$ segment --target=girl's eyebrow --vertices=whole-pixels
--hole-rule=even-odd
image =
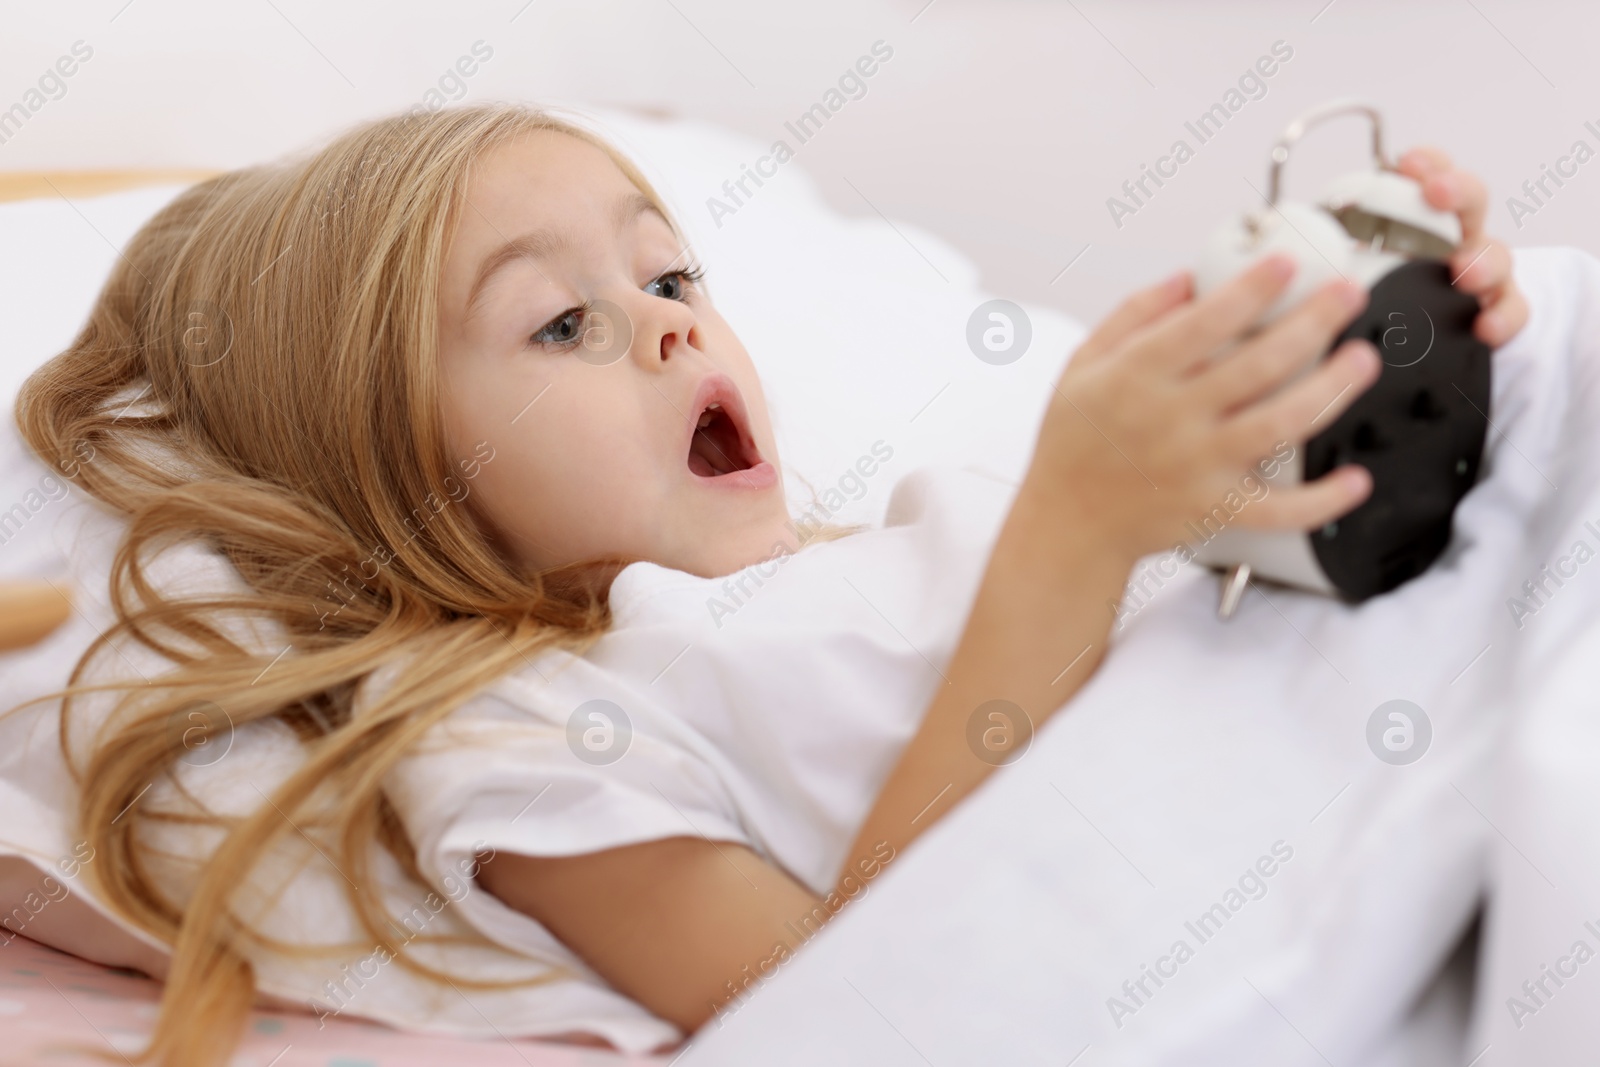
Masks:
[[[556,229],[542,228],[507,240],[487,255],[479,265],[466,305],[466,317],[471,317],[478,302],[491,279],[501,270],[513,262],[527,260],[536,264],[570,249],[571,244],[566,235]],[[636,190],[617,200],[612,213],[614,226],[619,232],[643,214],[653,213],[664,222],[668,222],[655,203]]]

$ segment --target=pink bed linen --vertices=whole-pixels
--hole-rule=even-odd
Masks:
[[[0,944],[0,1065],[106,1065],[106,1054],[131,1053],[143,1046],[155,1019],[160,984],[139,973],[102,967],[18,936]],[[328,1020],[322,1028],[312,1014],[256,1010],[232,1063],[238,1067],[409,1067],[469,1063],[476,1067],[618,1067],[669,1064],[669,1057],[642,1057],[531,1040],[474,1041],[407,1033],[378,1024],[345,1018]]]

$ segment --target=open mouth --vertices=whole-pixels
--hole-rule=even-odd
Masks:
[[[739,426],[720,402],[714,402],[700,413],[691,441],[687,459],[689,469],[700,477],[715,477],[748,469],[755,465],[746,454]]]
[[[748,421],[738,389],[725,375],[713,375],[702,382],[691,408],[695,413],[695,421],[688,441],[686,463],[690,472],[698,478],[723,484],[761,488],[775,480],[775,469],[762,458],[749,433]]]

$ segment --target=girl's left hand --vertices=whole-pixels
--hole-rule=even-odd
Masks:
[[[1517,334],[1529,320],[1529,308],[1512,275],[1511,251],[1505,244],[1484,234],[1484,223],[1488,201],[1486,187],[1475,175],[1456,168],[1447,154],[1437,148],[1425,146],[1410,150],[1399,159],[1399,171],[1422,184],[1426,201],[1438,209],[1455,212],[1460,217],[1463,234],[1461,244],[1449,262],[1456,287],[1479,298],[1481,309],[1474,326],[1475,335],[1492,348],[1498,348]]]

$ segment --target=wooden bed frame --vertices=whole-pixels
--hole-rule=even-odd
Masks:
[[[136,169],[122,170],[66,171],[0,173],[0,202],[55,197],[73,198],[97,196],[141,187],[197,182],[213,175],[215,171],[187,169]],[[40,640],[57,628],[71,613],[71,602],[64,589],[48,582],[0,582],[0,651],[24,647]]]
[[[44,171],[28,172],[0,172],[0,202],[63,196],[67,198],[89,197],[154,185],[189,184],[214,176],[219,171],[196,169],[129,169],[123,170]]]
[[[45,637],[65,621],[71,611],[70,601],[64,591],[47,582],[0,582],[0,651],[25,647]]]

